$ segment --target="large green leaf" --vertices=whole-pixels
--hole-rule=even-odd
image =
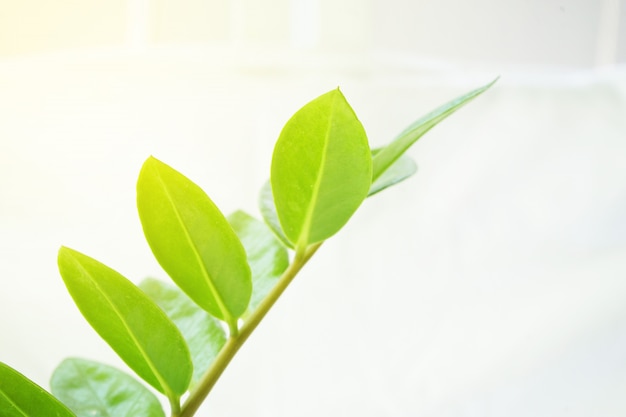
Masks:
[[[279,220],[286,235],[300,250],[310,244],[327,239],[343,227],[367,195],[371,184],[372,167],[371,156],[366,134],[359,120],[341,92],[337,89],[318,97],[296,112],[284,127],[274,148],[271,170],[271,184]]]
[[[259,208],[264,221],[270,229],[285,247],[293,249],[293,245],[285,235],[277,215],[270,181],[268,180],[261,188],[259,196]]]
[[[164,311],[177,326],[186,340],[190,351],[194,369],[192,380],[192,389],[213,362],[226,341],[226,334],[220,322],[202,309],[178,288],[174,286],[153,278],[147,278],[139,284],[140,288],[161,307]]]
[[[265,224],[242,211],[237,211],[228,216],[229,221],[245,247],[252,272],[253,290],[249,308],[249,312],[253,311],[271,290],[290,263],[287,251]]]
[[[441,106],[418,120],[412,124],[399,135],[390,143],[379,151],[373,159],[373,163],[372,182],[376,182],[379,177],[405,152],[421,137],[432,128],[467,103],[485,91],[497,81],[497,79],[488,84],[459,97]]]
[[[5,417],[71,417],[75,415],[64,405],[58,400],[39,386],[15,370],[4,363],[0,362],[0,416]]]
[[[55,370],[51,379],[51,389],[54,395],[62,401],[79,417],[166,417],[161,404],[154,394],[138,381],[129,375],[115,368],[97,362],[76,358],[67,358]]]
[[[137,374],[155,388],[170,398],[175,398],[185,392],[189,384],[192,372],[191,360],[188,348],[179,330],[156,304],[137,287],[117,272],[103,264],[85,255],[65,247],[61,247],[58,257],[59,269],[70,294],[84,317],[96,331]]]
[[[413,160],[408,155],[402,155],[375,180],[371,185],[368,197],[373,195],[387,188],[399,183],[413,175],[417,170],[417,166]],[[372,154],[375,155],[380,150],[373,150]]]
[[[228,323],[232,331],[236,331],[237,318],[245,312],[251,295],[251,275],[244,248],[224,216],[201,188],[180,173],[151,156],[143,165],[137,184],[137,204],[145,236],[157,260],[179,287],[193,300],[212,315]]]

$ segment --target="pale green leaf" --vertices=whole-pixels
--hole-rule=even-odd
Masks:
[[[252,272],[253,290],[249,308],[249,312],[253,311],[272,289],[288,266],[289,260],[287,251],[265,224],[242,211],[237,211],[228,216],[229,221],[245,247]]]
[[[237,319],[246,311],[251,293],[251,275],[244,248],[224,216],[201,188],[180,173],[151,156],[144,164],[137,183],[137,204],[145,236],[157,260],[178,286],[199,305],[214,316],[227,322],[232,330],[236,328]]]
[[[174,286],[152,278],[147,278],[138,285],[147,295],[157,303],[177,326],[186,340],[190,351],[194,369],[191,387],[195,385],[210,366],[226,341],[226,334],[220,322],[202,309],[178,288]]]
[[[131,376],[115,368],[93,361],[76,358],[67,358],[55,370],[51,379],[51,389],[54,395],[61,400],[79,417],[166,417],[158,398],[143,385]]]
[[[399,135],[390,143],[379,151],[373,159],[373,166],[372,181],[375,183],[378,178],[403,154],[421,137],[432,128],[447,117],[492,86],[498,80],[496,79],[488,84],[459,97],[441,106],[418,120],[412,124]]]
[[[277,215],[270,181],[269,180],[262,186],[259,197],[259,208],[264,221],[270,229],[283,245],[289,248],[293,249],[293,245],[285,235]]]
[[[170,399],[179,396],[185,392],[189,384],[192,372],[190,355],[184,339],[177,328],[154,302],[132,283],[114,270],[95,260],[74,250],[64,247],[59,250],[58,260],[60,272],[69,292],[82,314],[94,329],[130,367],[142,378],[159,391],[167,395]]]
[[[399,183],[413,175],[417,170],[417,166],[413,160],[405,154],[399,158],[372,183],[368,196],[371,196],[389,187]],[[376,155],[374,151],[372,155]]]
[[[15,370],[4,363],[0,362],[0,416],[5,417],[73,417],[74,415],[66,406],[42,388]]]
[[[284,127],[274,148],[271,170],[271,184],[278,217],[286,236],[299,249],[328,238],[342,228],[359,206],[367,195],[371,184],[372,172],[371,156],[366,134],[359,120],[341,92],[337,89],[315,99],[296,112]]]

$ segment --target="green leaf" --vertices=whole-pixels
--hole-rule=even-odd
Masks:
[[[137,205],[145,236],[158,262],[182,290],[201,307],[216,317],[227,322],[232,331],[236,331],[237,319],[246,311],[251,293],[251,275],[244,248],[224,216],[201,188],[180,173],[151,156],[143,165],[137,184]]]
[[[51,388],[54,395],[65,403],[79,417],[166,417],[161,404],[154,394],[138,381],[129,375],[115,368],[97,362],[76,358],[67,358],[55,370],[51,379]]]
[[[0,415],[3,417],[71,417],[75,415],[64,405],[58,400],[39,386],[15,370],[4,363],[0,362]]]
[[[399,135],[389,144],[380,150],[373,159],[373,163],[372,182],[376,183],[377,180],[403,153],[421,137],[432,128],[467,103],[491,87],[498,80],[497,79],[484,86],[474,90],[451,101],[441,106],[412,124]]]
[[[132,283],[114,270],[87,256],[66,247],[61,247],[58,257],[59,268],[69,292],[82,314],[94,329],[137,374],[155,388],[172,399],[184,393],[188,387],[192,372],[192,368],[189,351],[182,336],[177,328],[154,302]]]
[[[270,181],[269,180],[262,186],[259,197],[259,206],[261,214],[266,224],[283,245],[288,248],[293,249],[293,245],[285,235],[277,215]]]
[[[372,162],[366,134],[359,120],[341,92],[337,89],[315,99],[296,112],[284,127],[274,148],[271,170],[271,181],[273,194],[279,219],[286,236],[300,251],[308,245],[327,239],[343,227],[367,195],[371,184]]]
[[[413,160],[408,155],[401,155],[388,169],[384,171],[382,175],[378,177],[371,186],[368,197],[373,195],[410,177],[417,171],[417,166]],[[373,151],[373,155],[377,152]]]
[[[252,272],[253,290],[249,308],[249,312],[253,311],[272,289],[289,265],[289,259],[287,251],[265,224],[242,211],[237,211],[228,216],[229,221],[245,247]]]
[[[226,335],[221,323],[196,304],[177,287],[152,278],[147,278],[138,285],[151,299],[155,301],[179,328],[189,347],[194,369],[191,387],[195,385],[210,366],[226,341]]]

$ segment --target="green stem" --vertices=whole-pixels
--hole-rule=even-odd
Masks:
[[[237,334],[232,335],[223,346],[215,360],[199,382],[195,389],[186,400],[178,417],[192,417],[196,412],[207,396],[225,369],[239,349],[255,329],[297,274],[319,248],[322,242],[309,246],[300,256],[296,256],[293,261],[285,271],[275,286],[249,317]]]
[[[170,408],[170,416],[173,417],[180,417],[181,408],[180,405],[180,397],[176,396],[172,396],[169,398]]]

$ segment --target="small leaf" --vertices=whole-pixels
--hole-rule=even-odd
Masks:
[[[259,208],[264,221],[270,229],[285,247],[293,249],[293,245],[285,235],[280,224],[276,210],[270,181],[269,180],[262,186],[259,197]]]
[[[152,278],[147,278],[138,285],[151,299],[155,301],[178,327],[188,344],[194,368],[191,387],[197,383],[212,363],[226,341],[226,334],[220,322],[202,309],[177,287]]]
[[[300,249],[330,237],[343,227],[367,195],[371,184],[371,156],[366,134],[359,120],[341,92],[337,89],[318,97],[301,108],[285,125],[274,148],[271,170],[271,181],[273,194],[279,219],[286,236]]]
[[[491,87],[498,80],[497,79],[484,86],[474,90],[451,101],[445,104],[413,123],[390,143],[379,151],[373,159],[373,165],[372,182],[374,182],[412,145],[421,137],[432,128],[467,103]]]
[[[232,330],[236,330],[237,319],[246,311],[251,293],[251,275],[243,246],[223,215],[201,188],[174,169],[151,156],[144,164],[137,183],[137,205],[145,236],[157,260],[178,286],[201,307],[216,317],[227,322]]]
[[[97,362],[76,358],[67,358],[55,370],[51,379],[51,391],[70,408],[79,417],[109,416],[114,417],[166,417],[161,404],[154,394],[139,382],[129,375],[115,368]]]
[[[3,417],[73,417],[74,415],[69,409],[58,400],[39,386],[15,370],[4,363],[0,362],[0,415]]]
[[[242,211],[237,211],[228,216],[229,221],[245,247],[252,272],[253,290],[249,308],[249,312],[254,311],[258,305],[272,289],[288,266],[289,260],[287,251],[265,224]]]
[[[184,393],[188,387],[192,372],[190,355],[182,335],[161,309],[133,284],[116,271],[89,257],[71,249],[64,247],[59,250],[58,258],[59,268],[68,290],[82,314],[93,328],[136,373],[148,383],[171,399]]]
[[[378,177],[371,186],[368,197],[373,195],[410,177],[417,171],[417,166],[413,160],[405,154],[400,156],[388,169],[384,171],[382,175]]]

